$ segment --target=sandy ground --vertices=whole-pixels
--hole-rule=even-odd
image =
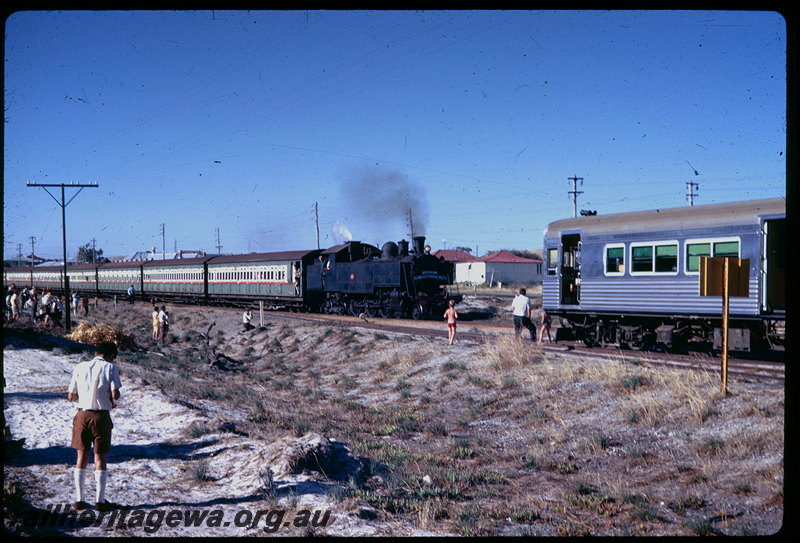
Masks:
[[[487,527],[481,534],[525,535],[598,534],[666,535],[691,534],[685,523],[691,517],[733,516],[712,523],[717,534],[771,534],[783,524],[783,392],[780,385],[738,382],[734,396],[707,400],[709,418],[698,421],[686,401],[654,384],[633,395],[586,378],[599,362],[587,364],[553,355],[528,368],[491,373],[479,345],[457,338],[456,346],[448,346],[443,322],[428,323],[441,331],[441,336],[425,339],[406,334],[376,340],[374,330],[361,332],[359,341],[376,344],[362,352],[348,348],[348,328],[331,326],[330,341],[315,342],[329,331],[317,325],[292,323],[282,344],[286,352],[263,354],[284,333],[284,322],[277,317],[265,333],[243,337],[238,310],[174,307],[175,334],[196,338],[215,319],[214,337],[223,336],[233,358],[243,358],[248,348],[261,355],[251,365],[268,368],[279,358],[299,380],[304,379],[331,397],[372,406],[413,404],[430,421],[443,420],[448,436],[426,431],[391,437],[397,448],[448,460],[461,471],[476,474],[508,473],[507,484],[472,484],[452,508],[453,513],[475,508],[471,518]],[[29,535],[120,536],[254,536],[264,535],[405,536],[451,535],[460,531],[451,517],[447,523],[407,514],[392,514],[345,495],[348,477],[369,459],[356,457],[342,444],[327,439],[355,434],[321,424],[312,425],[327,435],[308,434],[299,439],[286,427],[247,436],[242,429],[251,411],[229,404],[160,392],[147,370],[122,362],[123,395],[112,415],[115,425],[109,468],[107,498],[128,508],[100,520],[92,508],[86,514],[87,525],[34,524],[5,526]],[[5,457],[4,475],[40,513],[75,502],[72,470],[77,453],[69,446],[75,406],[65,398],[73,367],[83,358],[62,338],[21,330],[4,337],[4,414],[13,438],[25,440],[22,448]],[[158,351],[150,342],[149,310],[144,304],[101,307],[90,316],[135,333],[137,346]],[[497,310],[478,299],[458,305],[464,331],[478,323],[498,326],[501,334],[512,334],[506,299],[495,302]],[[619,513],[609,517],[568,499],[569,493],[588,484],[615,498]],[[287,401],[283,409],[303,408],[277,380],[253,385],[269,401]],[[298,450],[326,457],[342,472],[335,476],[330,470],[296,469]],[[658,412],[662,402],[675,407],[653,424],[629,422],[625,409]],[[456,457],[454,450],[463,433],[481,450],[475,457]],[[538,517],[522,524],[492,516],[492,511],[535,512]],[[602,450],[587,449],[586,438],[600,428],[611,438]],[[704,504],[680,514],[674,506],[697,494]],[[404,464],[417,481],[435,465]],[[705,442],[725,443],[726,456],[703,450]],[[293,344],[317,345],[313,361],[305,348],[292,353]],[[91,464],[87,479],[87,498],[93,502],[94,482]],[[182,338],[164,351],[178,355],[187,345]],[[477,412],[464,405],[464,397],[488,406]],[[633,495],[647,497],[646,508],[623,499]],[[192,379],[214,378],[215,372],[192,372]],[[312,409],[298,413],[299,418],[325,414]],[[513,376],[516,388],[506,388],[504,377]],[[527,467],[527,454],[537,459],[538,467]],[[449,472],[440,467],[431,475],[442,478]],[[617,366],[611,358],[604,363],[610,370]],[[388,478],[373,485],[386,489]],[[198,424],[209,431],[188,431]],[[425,395],[436,400],[422,405]]]
[[[330,488],[336,484],[314,473],[274,475],[274,500],[264,500],[264,481],[255,467],[258,459],[269,455],[273,444],[258,442],[230,431],[211,432],[191,440],[185,430],[195,421],[219,428],[222,420],[210,405],[208,418],[180,405],[167,402],[153,386],[125,382],[121,400],[112,415],[115,425],[109,463],[108,499],[128,507],[126,518],[86,514],[100,525],[61,527],[54,532],[80,536],[227,536],[260,535],[271,532],[295,535],[319,534],[353,536],[398,535],[425,535],[432,534],[388,519],[376,524],[375,519],[384,515],[375,510],[335,511]],[[27,497],[35,507],[45,510],[75,501],[72,473],[76,452],[69,447],[72,419],[77,409],[65,398],[72,371],[83,355],[61,355],[41,350],[5,348],[3,366],[6,383],[4,398],[6,420],[14,439],[25,439],[24,450],[5,461],[7,466],[17,468],[5,475],[22,483]],[[201,526],[185,526],[185,515],[179,526],[167,526],[167,516],[171,511],[207,516]],[[209,479],[199,484],[192,475],[193,464],[206,459]],[[94,501],[94,481],[90,462],[87,479],[87,500]],[[309,527],[317,514],[317,523],[322,523],[326,511],[331,511],[326,526]]]

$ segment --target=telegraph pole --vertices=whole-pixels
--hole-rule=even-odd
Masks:
[[[71,313],[70,309],[71,305],[66,298],[69,296],[69,278],[67,272],[66,228],[65,211],[67,205],[85,188],[98,188],[97,182],[85,184],[71,182],[70,184],[63,183],[59,184],[38,184],[34,181],[28,181],[26,186],[33,187],[41,187],[59,204],[62,210],[62,239],[63,261],[64,306],[65,310],[65,331],[70,333],[71,325]],[[65,187],[78,188],[78,192],[65,202]],[[60,202],[48,189],[48,187],[60,187],[61,191],[61,198]]]
[[[568,194],[572,195],[573,203],[573,217],[577,217],[577,197],[579,194],[583,194],[583,191],[577,191],[577,182],[580,181],[582,187],[583,183],[583,178],[578,178],[574,175],[573,178],[568,178],[568,180],[571,180],[573,189],[572,191],[568,191]]]
[[[318,204],[316,201],[314,204],[315,224],[316,238],[317,250],[321,249],[320,248],[319,226],[318,217]]]
[[[219,228],[215,228],[216,236],[216,247],[218,251],[218,255],[220,255],[221,247],[222,247],[220,243],[220,233]]]
[[[162,260],[165,260],[165,225],[163,222],[160,227],[162,238]]]
[[[30,239],[31,247],[31,260],[30,265],[31,269],[33,268],[35,251],[34,249],[35,245],[35,241],[36,237],[32,236],[28,239]]]
[[[690,206],[693,206],[694,197],[698,195],[694,192],[696,189],[699,190],[699,183],[691,181],[686,183],[686,187],[688,192],[686,196],[686,200],[690,203]]]

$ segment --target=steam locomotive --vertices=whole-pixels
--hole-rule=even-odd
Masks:
[[[407,240],[385,243],[381,249],[358,241],[351,241],[323,250],[307,250],[175,259],[67,266],[68,290],[89,296],[124,297],[129,287],[133,287],[138,298],[190,303],[247,306],[262,300],[269,308],[354,315],[421,318],[433,315],[441,316],[450,300],[461,301],[461,296],[450,292],[454,277],[454,264],[431,255],[423,236],[415,236],[411,249]],[[64,293],[63,266],[38,266],[32,269],[4,268],[4,284],[30,287]]]

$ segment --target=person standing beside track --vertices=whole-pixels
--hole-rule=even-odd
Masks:
[[[108,502],[105,498],[107,478],[107,458],[111,445],[111,436],[113,425],[110,415],[110,411],[120,397],[121,382],[117,368],[113,363],[118,353],[116,345],[111,342],[102,342],[96,346],[95,356],[91,361],[81,362],[74,369],[68,392],[68,400],[77,402],[78,411],[73,420],[73,426],[71,446],[77,450],[77,460],[74,472],[74,479],[76,494],[75,508],[81,510],[89,506],[84,500],[86,472],[89,459],[89,449],[94,447],[94,476],[96,483],[95,504],[96,510],[105,511],[116,509],[118,505]]]
[[[455,301],[451,299],[449,302],[449,308],[444,312],[444,317],[447,321],[449,345],[453,345],[456,332],[456,322],[458,315],[455,309]]]
[[[527,328],[530,333],[531,341],[536,341],[536,337],[535,328],[531,320],[531,313],[530,300],[526,295],[526,288],[519,288],[519,294],[515,296],[510,308],[513,312],[513,317],[515,336],[519,337],[522,327]]]

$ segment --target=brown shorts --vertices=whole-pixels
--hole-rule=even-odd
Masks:
[[[113,425],[110,415],[108,411],[95,411],[79,410],[73,419],[72,448],[83,451],[88,451],[93,444],[95,454],[103,454],[110,451],[111,443],[111,436]]]

